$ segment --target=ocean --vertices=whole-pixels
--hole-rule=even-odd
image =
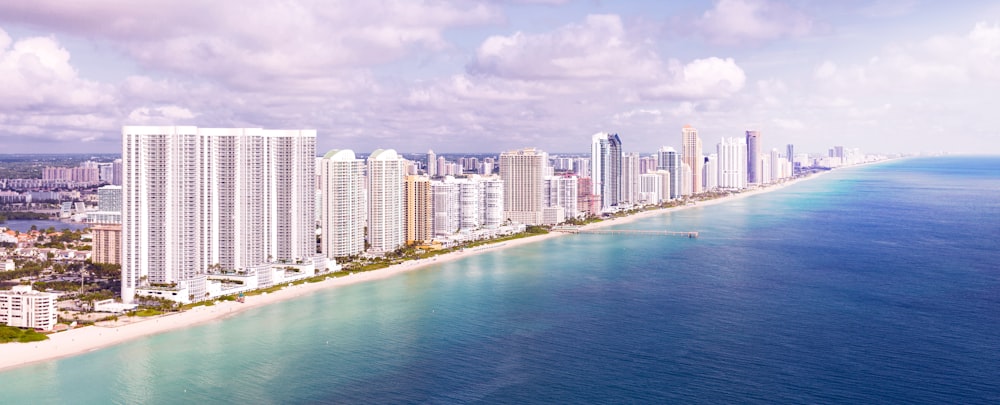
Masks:
[[[330,290],[244,313],[224,320],[138,340],[77,356],[0,373],[0,403],[817,403],[1000,403],[1000,157],[916,158],[840,170],[780,190],[720,204],[683,210],[617,226],[622,229],[700,231],[700,239],[658,236],[571,235],[479,255],[387,279]]]

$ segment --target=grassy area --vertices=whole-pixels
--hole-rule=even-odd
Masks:
[[[23,343],[33,342],[47,340],[49,337],[32,329],[23,329],[16,327],[0,325],[0,343],[18,342]]]
[[[147,317],[159,315],[163,314],[163,312],[155,309],[144,308],[130,313],[131,316]]]

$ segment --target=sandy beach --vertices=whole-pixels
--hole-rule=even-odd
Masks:
[[[245,303],[222,301],[210,306],[200,306],[187,311],[146,318],[122,317],[116,322],[102,322],[96,325],[50,334],[48,340],[39,342],[0,344],[0,371],[6,370],[26,365],[80,354],[111,346],[134,339],[201,324],[231,316],[247,310],[303,296],[321,290],[386,278],[433,265],[461,259],[468,256],[537,242],[564,235],[558,232],[551,233],[495,243],[449,253],[431,258],[409,261],[382,269],[339,277],[331,277],[324,281],[291,286],[270,294],[248,296]],[[647,211],[625,217],[588,224],[583,228],[592,229],[623,224],[673,211],[718,204],[780,189],[797,182],[818,177],[814,175],[707,201],[700,201],[695,204]],[[698,231],[679,229],[675,231]]]

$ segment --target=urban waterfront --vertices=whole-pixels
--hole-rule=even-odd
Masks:
[[[6,402],[122,402],[126,403],[229,402],[277,403],[326,402],[644,402],[995,403],[1000,400],[1000,335],[1000,275],[995,271],[1000,258],[1000,158],[948,157],[912,159],[841,170],[773,192],[707,207],[684,210],[620,226],[629,229],[698,230],[700,239],[595,235],[574,235],[492,252],[384,280],[335,289],[234,316],[229,319],[143,339],[83,355],[0,373]]]
[[[66,229],[77,230],[86,228],[92,224],[90,224],[79,222],[73,222],[50,220],[31,220],[9,219],[2,223],[0,223],[0,227],[4,227],[10,229],[20,232],[26,232],[30,231],[32,226],[36,226],[36,229],[43,230],[47,229],[51,227],[59,231]]]

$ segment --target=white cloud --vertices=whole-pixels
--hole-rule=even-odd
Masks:
[[[173,105],[150,107],[143,107],[135,109],[129,114],[127,119],[128,123],[133,125],[140,124],[178,124],[187,121],[197,116],[188,109]]]
[[[643,91],[643,95],[648,98],[700,99],[726,98],[744,87],[746,79],[745,73],[731,58],[723,59],[712,57],[704,59],[698,59],[681,67],[675,63],[671,69],[671,79],[663,83]]]
[[[783,4],[767,0],[719,0],[712,9],[704,12],[695,25],[706,38],[713,43],[729,45],[788,37],[798,37],[811,33],[815,28],[815,22],[803,12],[793,9]]]
[[[365,2],[345,0],[322,2],[248,0],[235,8],[226,3],[206,2],[195,0],[131,2],[121,1],[86,3],[39,0],[30,2],[9,2],[0,4],[0,14],[41,25],[58,26],[62,30],[90,38],[107,38],[147,70],[172,72],[229,83],[242,88],[262,88],[274,80],[293,85],[300,91],[336,91],[347,81],[336,79],[356,72],[358,68],[366,68],[397,60],[415,52],[427,51],[438,52],[451,46],[443,37],[444,29],[501,22],[500,10],[488,3],[435,0],[384,0]]]
[[[98,83],[81,79],[71,65],[69,52],[50,37],[34,37],[13,41],[4,31],[0,29],[0,107],[10,110],[32,111],[45,114],[45,110],[78,111],[84,109],[106,106],[114,102],[108,88]]]

